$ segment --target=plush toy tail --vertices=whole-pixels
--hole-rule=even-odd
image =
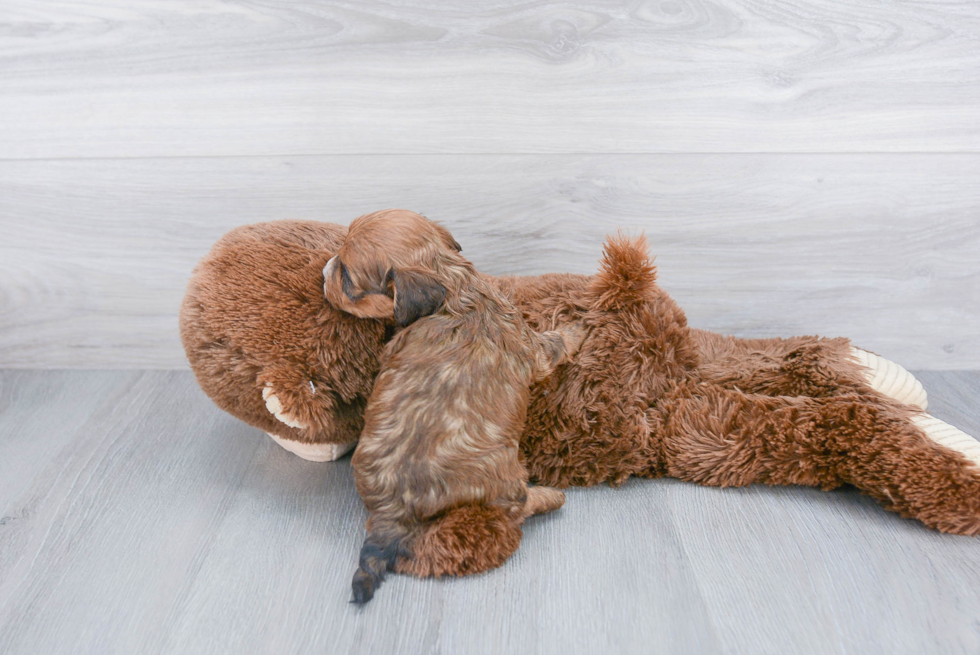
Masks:
[[[619,310],[642,303],[650,299],[656,289],[656,269],[649,254],[647,241],[644,236],[629,236],[618,232],[617,236],[607,236],[599,271],[588,287],[595,297],[594,308],[607,311]]]
[[[361,605],[370,601],[383,580],[387,572],[394,569],[397,558],[405,555],[404,538],[399,536],[389,537],[369,533],[360,552],[359,566],[353,577],[352,585],[353,597],[352,602]]]

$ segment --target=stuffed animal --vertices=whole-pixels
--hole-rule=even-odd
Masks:
[[[624,247],[616,240],[607,242],[598,275],[551,274],[528,277],[486,277],[521,310],[529,327],[543,333],[581,320],[590,334],[572,361],[532,388],[521,448],[531,481],[550,486],[620,484],[630,476],[668,476],[712,486],[741,486],[755,483],[813,485],[827,490],[849,483],[878,500],[884,507],[944,532],[968,535],[980,533],[980,442],[926,413],[926,392],[906,370],[841,338],[739,339],[689,327],[682,309],[656,284],[656,270],[644,250]],[[329,223],[284,221],[239,227],[221,238],[194,271],[181,309],[180,330],[187,356],[202,388],[222,409],[269,434],[277,443],[307,460],[335,460],[354,445],[363,424],[362,413],[379,367],[378,356],[395,331],[393,321],[357,318],[332,308],[324,299],[322,270],[341,243],[347,228]]]

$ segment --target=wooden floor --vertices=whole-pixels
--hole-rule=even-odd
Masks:
[[[619,488],[573,489],[559,514],[529,521],[521,550],[498,571],[467,579],[435,581],[393,577],[364,610],[349,604],[349,585],[366,515],[351,483],[349,458],[329,465],[304,462],[274,446],[270,439],[215,409],[187,372],[58,372],[4,371],[0,381],[0,653],[454,653],[977,653],[980,647],[980,539],[942,535],[886,512],[852,489],[825,493],[806,488],[713,489],[671,480],[633,480]],[[980,372],[922,372],[935,415],[980,435]]]

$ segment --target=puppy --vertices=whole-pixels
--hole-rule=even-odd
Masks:
[[[324,266],[325,297],[337,308],[359,317],[392,318],[402,330],[389,342],[382,357],[381,368],[365,410],[365,424],[352,461],[357,489],[370,513],[367,535],[352,584],[354,603],[368,602],[388,570],[423,576],[464,575],[498,567],[517,549],[521,538],[521,525],[528,516],[557,509],[564,503],[564,494],[557,489],[528,486],[528,474],[518,455],[519,437],[524,425],[531,384],[545,378],[577,350],[585,335],[579,325],[541,334],[528,329],[518,311],[460,255],[461,248],[447,230],[417,214],[401,210],[386,210],[355,219],[339,252]]]

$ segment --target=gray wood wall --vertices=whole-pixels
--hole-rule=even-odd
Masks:
[[[342,222],[375,209],[401,205],[446,223],[478,266],[493,273],[589,272],[594,269],[604,235],[619,228],[645,231],[658,257],[662,283],[685,307],[694,325],[750,337],[814,333],[845,336],[913,368],[980,369],[980,2],[845,2],[841,0],[656,0],[641,2],[375,2],[130,0],[6,0],[0,4],[0,366],[20,368],[184,367],[175,315],[191,267],[224,231],[243,223],[294,217]]]

